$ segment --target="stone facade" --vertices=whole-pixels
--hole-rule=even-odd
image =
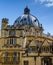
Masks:
[[[30,10],[27,6],[24,10],[24,14],[20,17],[18,17],[15,21],[13,25],[9,25],[8,23],[8,19],[6,18],[4,18],[2,19],[1,30],[0,45],[0,65],[53,65],[53,37],[49,34],[44,34],[43,31],[44,30],[42,26],[42,24],[40,24],[37,18],[30,14]]]

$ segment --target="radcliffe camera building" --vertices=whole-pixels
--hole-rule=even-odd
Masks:
[[[0,44],[0,65],[53,65],[53,36],[52,36],[48,33],[49,34],[44,34],[43,32],[44,30],[38,19],[30,13],[30,10],[27,6],[24,10],[24,14],[17,18],[14,23],[13,25],[9,25],[8,23],[8,19],[7,18],[3,18],[2,21],[1,25],[1,29]]]

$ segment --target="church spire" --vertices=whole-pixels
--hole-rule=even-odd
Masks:
[[[24,14],[29,14],[30,13],[30,9],[26,6],[26,8],[24,10]]]

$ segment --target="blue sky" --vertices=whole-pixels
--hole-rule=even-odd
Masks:
[[[12,25],[16,19],[24,13],[24,9],[27,5],[30,9],[31,14],[37,17],[39,21],[43,26],[43,27],[45,30],[44,31],[45,33],[50,32],[53,36],[53,0],[0,0],[0,25],[1,23],[2,18],[8,18],[9,20],[9,24]],[[1,28],[1,24],[0,26]]]

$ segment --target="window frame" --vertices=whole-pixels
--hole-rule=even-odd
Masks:
[[[29,53],[34,52],[32,53],[38,52],[38,50],[37,46],[30,46],[28,50]]]
[[[42,52],[46,52],[46,53],[50,52],[50,46],[42,46],[41,51]]]
[[[16,44],[16,39],[12,38],[9,39],[9,44],[12,45]]]
[[[8,54],[10,53],[6,52],[3,54],[5,54],[4,58],[4,62],[7,62],[8,60]]]
[[[13,61],[17,61],[17,52],[14,52],[13,57]]]

